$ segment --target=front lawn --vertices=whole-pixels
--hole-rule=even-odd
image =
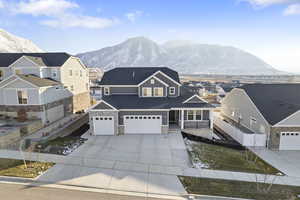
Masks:
[[[4,159],[0,158],[0,176],[10,176],[17,177],[30,178],[34,178],[50,168],[54,165],[54,163],[40,162],[36,162],[26,161],[27,167],[26,169],[23,160],[8,159]]]
[[[254,173],[273,174],[280,174],[281,172],[258,157],[255,154],[248,150],[238,150],[220,146],[208,144],[200,142],[194,142],[187,140],[185,140],[191,159],[195,167],[205,168],[217,170],[233,171]]]
[[[193,194],[205,195],[220,196],[240,198],[254,199],[259,200],[299,200],[300,198],[297,198],[297,195],[300,194],[300,187],[293,186],[277,185],[263,184],[265,183],[248,182],[228,180],[213,179],[203,178],[190,177],[180,176],[179,178],[184,186],[188,193]]]

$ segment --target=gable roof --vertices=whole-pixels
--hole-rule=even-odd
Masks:
[[[60,83],[56,81],[44,78],[42,78],[32,75],[15,75],[18,77],[28,82],[29,82],[34,85],[40,87],[44,87],[51,86],[60,85]]]
[[[177,72],[166,67],[119,67],[108,71],[104,73],[104,75],[100,83],[100,85],[137,85],[155,73],[155,72],[160,71],[162,72],[180,84],[180,82],[179,77]]]
[[[268,122],[272,125],[274,125],[294,113],[300,110],[300,84],[250,84],[239,87],[239,88],[244,90],[261,113]]]
[[[61,66],[72,56],[68,54],[61,52],[57,52],[53,53],[0,53],[0,67],[7,67],[23,56],[38,64],[39,65],[44,65],[50,67],[56,67]]]

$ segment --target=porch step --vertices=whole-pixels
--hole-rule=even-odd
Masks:
[[[180,135],[181,131],[180,129],[170,129],[169,128],[168,133],[179,133]]]

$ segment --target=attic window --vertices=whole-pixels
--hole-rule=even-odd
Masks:
[[[150,83],[153,84],[155,83],[155,80],[153,79],[151,79]]]

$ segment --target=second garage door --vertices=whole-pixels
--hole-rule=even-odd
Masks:
[[[300,150],[300,133],[298,132],[282,132],[280,138],[280,143],[279,150]]]
[[[161,115],[126,115],[128,116],[124,116],[124,124],[125,128],[124,133],[127,134],[161,134],[161,131],[162,119]]]

